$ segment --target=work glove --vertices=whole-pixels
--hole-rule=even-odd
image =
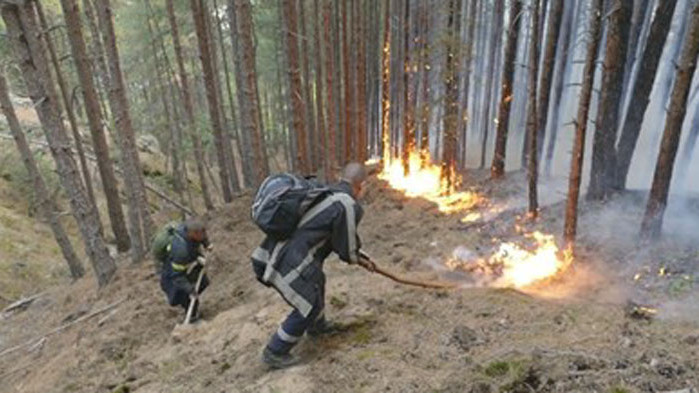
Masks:
[[[368,254],[360,250],[358,252],[360,257],[359,260],[359,265],[372,272],[375,272],[377,268],[376,264],[372,261]]]
[[[190,295],[196,295],[195,293],[194,286],[185,276],[181,275],[179,275],[173,279],[175,286]]]

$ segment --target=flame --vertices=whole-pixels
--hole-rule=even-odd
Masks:
[[[456,174],[450,181],[443,176],[442,167],[430,163],[429,153],[421,153],[413,151],[409,155],[408,166],[409,170],[406,176],[403,164],[400,160],[392,160],[385,158],[389,154],[384,153],[384,168],[379,178],[388,182],[392,188],[402,191],[407,197],[420,197],[428,200],[438,205],[439,211],[443,213],[453,213],[472,208],[482,199],[474,192],[458,192],[454,189],[460,184],[461,180]]]
[[[556,244],[554,236],[538,232],[533,232],[524,236],[534,240],[535,246],[533,250],[529,250],[514,242],[507,242],[501,243],[493,254],[487,258],[472,260],[464,260],[459,256],[469,254],[462,251],[454,254],[452,258],[445,265],[452,270],[464,270],[474,275],[482,285],[494,287],[506,287],[524,289],[540,283],[565,271],[571,264],[573,260],[571,250],[561,251]]]
[[[536,231],[525,236],[534,239],[537,247],[532,251],[527,250],[515,243],[507,242],[501,244],[495,254],[490,257],[488,263],[500,265],[503,273],[492,285],[499,287],[507,287],[524,288],[554,276],[566,270],[572,262],[572,254],[570,250],[560,251],[553,236]]]

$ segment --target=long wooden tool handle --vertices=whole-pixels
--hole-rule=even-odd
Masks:
[[[367,260],[361,259],[359,265],[371,272],[377,273],[401,284],[420,287],[430,289],[454,289],[458,286],[452,283],[440,282],[430,282],[417,280],[413,280],[401,277],[380,268],[372,261],[368,259]],[[366,256],[362,257],[366,259]],[[372,263],[366,263],[367,261]]]
[[[189,304],[186,316],[184,323],[186,325],[190,324],[191,319],[193,312],[195,306],[198,301],[199,289],[200,289],[204,274],[205,274],[206,267],[203,263],[195,287],[195,294],[190,294],[190,304]]]

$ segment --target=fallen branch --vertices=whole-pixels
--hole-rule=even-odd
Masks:
[[[40,345],[49,337],[57,334],[74,325],[92,318],[105,312],[112,310],[125,301],[125,298],[120,300],[79,318],[55,328],[41,336],[29,340],[23,343],[4,350],[0,353],[0,357],[4,356],[26,347],[34,347]]]
[[[3,308],[2,314],[7,314],[18,309],[23,308],[29,305],[35,301],[35,300],[44,295],[44,291],[35,295],[25,298],[20,299],[9,305],[4,309]]]

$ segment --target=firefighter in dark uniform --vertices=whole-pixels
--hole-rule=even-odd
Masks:
[[[175,231],[168,249],[168,257],[163,266],[160,283],[162,289],[166,294],[170,306],[181,306],[187,312],[191,299],[191,295],[195,293],[196,282],[203,266],[200,262],[200,258],[203,258],[202,248],[209,248],[208,238],[204,224],[200,220],[192,219],[180,224]],[[209,284],[208,277],[204,275],[198,292],[195,296],[201,294]],[[191,322],[195,321],[199,318],[198,301],[193,312]]]
[[[352,264],[359,262],[360,241],[357,232],[357,226],[362,218],[363,210],[356,200],[361,196],[363,184],[367,176],[364,166],[357,163],[351,163],[345,167],[341,181],[337,184],[329,186],[332,192],[308,211],[301,220],[292,236],[284,241],[276,241],[268,236],[252,255],[252,266],[258,280],[265,285],[273,287],[293,309],[270,339],[263,352],[263,362],[273,368],[284,368],[296,364],[299,360],[289,352],[306,332],[312,336],[332,332],[335,327],[325,319],[324,311],[325,289],[324,260],[334,251],[342,261]]]

